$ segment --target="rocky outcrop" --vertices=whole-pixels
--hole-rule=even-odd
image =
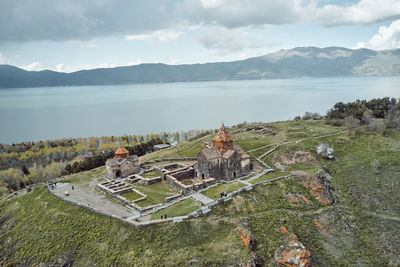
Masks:
[[[286,226],[280,226],[279,230],[285,237],[284,241],[284,245],[277,248],[274,254],[274,261],[282,265],[292,267],[299,267],[297,266],[306,267],[313,266],[311,259],[311,254],[298,239],[296,235],[289,232]]]
[[[240,238],[243,242],[246,247],[250,250],[253,251],[255,248],[255,244],[256,246],[255,240],[251,234],[250,231],[241,227],[239,227],[235,229],[236,233],[238,234]]]
[[[297,176],[299,183],[309,190],[312,195],[323,205],[326,206],[334,203],[334,198],[332,192],[335,189],[331,185],[330,181],[332,177],[330,174],[322,170],[316,175],[301,175]]]
[[[311,201],[307,199],[304,195],[299,194],[295,194],[289,193],[287,196],[288,199],[290,203],[294,204],[298,204],[302,202],[306,203],[307,204],[311,204]]]
[[[302,151],[298,151],[293,154],[292,158],[289,158],[285,155],[279,155],[275,156],[272,160],[273,165],[278,169],[282,171],[284,171],[288,166],[296,163],[301,164],[310,163],[316,161],[316,159],[311,153],[311,152]]]
[[[335,157],[334,149],[326,143],[319,143],[317,146],[317,154],[326,159],[334,159]]]
[[[244,244],[250,251],[252,255],[252,257],[248,262],[246,266],[247,267],[260,267],[263,265],[261,260],[255,252],[256,245],[256,241],[252,235],[250,231],[243,227],[239,227],[235,229],[235,231],[238,235]]]
[[[279,247],[275,252],[274,257],[274,261],[282,265],[292,267],[298,267],[296,266],[305,267],[312,266],[311,259],[311,253],[307,250],[305,248],[302,243],[297,240],[292,239],[284,246]]]

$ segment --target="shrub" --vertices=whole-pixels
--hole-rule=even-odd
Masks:
[[[368,109],[364,111],[362,116],[361,120],[363,124],[368,125],[374,120],[373,113],[371,110]]]
[[[343,126],[345,123],[346,122],[342,119],[327,119],[326,122],[326,124],[333,126],[339,127],[337,126]]]
[[[369,132],[370,131],[374,133],[383,133],[384,131],[384,123],[382,121],[375,119],[373,119],[368,125]]]
[[[305,112],[304,116],[303,114],[302,120],[318,119],[321,119],[322,117],[319,113]]]
[[[356,117],[350,116],[349,116],[345,118],[345,122],[346,122],[348,128],[352,130],[358,128],[360,125],[360,120],[355,118]]]
[[[400,102],[395,105],[391,106],[393,107],[389,110],[387,117],[387,127],[390,128],[399,128],[400,126]]]

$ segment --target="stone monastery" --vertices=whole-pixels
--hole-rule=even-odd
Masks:
[[[251,173],[250,156],[243,151],[239,146],[234,145],[232,137],[225,126],[223,124],[212,141],[212,145],[205,148],[198,154],[197,163],[191,166],[192,172],[191,177],[206,180],[212,178],[218,180],[222,179],[227,180],[231,180]],[[107,177],[113,180],[119,177],[127,177],[133,174],[138,174],[141,170],[139,160],[136,155],[130,156],[128,150],[120,146],[115,153],[115,157],[107,160],[106,165]]]
[[[233,144],[233,139],[226,127],[222,123],[222,125],[217,134],[212,141],[212,146],[203,149],[198,155],[198,160],[196,168],[197,175],[204,179],[205,178],[210,178],[230,180],[242,176],[249,174],[251,171],[250,160],[250,156],[243,151],[240,147]]]
[[[138,157],[135,155],[130,156],[128,150],[120,146],[115,153],[115,157],[111,158],[106,161],[106,168],[107,178],[114,179],[118,177],[126,177],[133,174],[140,172],[140,166]]]

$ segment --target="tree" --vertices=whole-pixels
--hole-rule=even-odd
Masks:
[[[28,169],[27,169],[25,165],[21,168],[21,172],[22,171],[24,175],[29,175],[30,173]]]

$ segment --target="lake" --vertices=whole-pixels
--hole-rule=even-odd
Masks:
[[[193,129],[207,129],[218,128],[223,121],[227,126],[245,121],[249,122],[260,121],[266,122],[293,119],[297,115],[302,115],[306,110],[323,114],[338,101],[346,102],[358,99],[369,99],[388,96],[400,98],[400,77],[351,77],[349,78],[323,78],[229,81],[157,84],[146,84],[98,86],[54,87],[7,89],[0,90],[0,143],[14,143],[24,141],[34,141],[67,137],[109,136],[114,135],[171,132]]]

